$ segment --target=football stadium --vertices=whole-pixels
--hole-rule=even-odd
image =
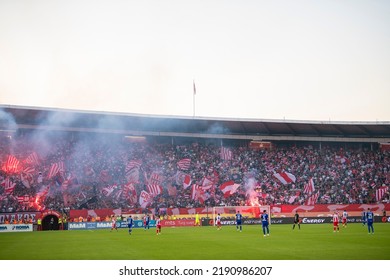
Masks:
[[[329,122],[158,116],[17,106],[0,105],[0,259],[5,260],[390,260],[390,205],[389,200],[390,170],[390,122]]]

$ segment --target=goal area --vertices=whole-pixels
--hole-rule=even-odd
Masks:
[[[260,217],[264,210],[266,210],[269,216],[269,222],[271,222],[271,216],[270,218],[271,213],[270,209],[271,210],[269,205],[264,205],[260,206],[223,206],[213,207],[212,210],[212,215],[213,221],[215,221],[218,214],[223,218],[228,219],[235,219],[235,216],[238,211],[241,213],[244,219],[251,218],[256,218],[260,219]]]

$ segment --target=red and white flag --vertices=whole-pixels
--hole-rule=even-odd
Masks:
[[[139,201],[139,203],[142,208],[146,208],[152,201],[152,196],[147,192],[143,190],[142,190],[140,194]]]
[[[154,197],[162,193],[162,189],[163,190],[161,186],[159,185],[147,185],[147,191],[150,195]]]
[[[319,195],[319,193],[317,193],[312,195],[306,200],[305,205],[315,205],[318,199]]]
[[[112,195],[114,191],[117,187],[116,185],[112,185],[110,186],[104,187],[101,192],[102,192],[103,195],[107,197]]]
[[[236,192],[240,185],[241,184],[237,184],[232,180],[224,183],[219,187],[222,192],[224,193],[224,196],[225,198],[230,196]]]
[[[135,168],[140,168],[142,164],[143,163],[139,160],[130,160],[127,164],[125,170],[126,173]]]
[[[8,173],[14,173],[18,172],[19,168],[19,164],[20,164],[19,160],[14,156],[13,155],[9,155],[7,158],[5,165],[3,166],[3,170]]]
[[[379,202],[387,192],[388,191],[388,187],[387,186],[384,186],[380,187],[380,188],[376,190],[376,201]]]
[[[135,188],[133,184],[131,183],[127,183],[129,184],[124,185],[122,192],[122,197],[127,200],[128,200],[132,203],[136,203],[137,199],[137,193]]]
[[[180,171],[178,171],[175,176],[177,186],[178,185],[182,185],[184,189],[187,189],[191,184],[192,180],[190,175]]]
[[[313,193],[315,189],[314,184],[313,178],[311,178],[308,182],[308,183],[304,185],[304,189],[303,192],[305,193],[309,193],[307,194]]]
[[[207,200],[207,195],[204,189],[200,186],[196,184],[194,184],[192,185],[191,194],[191,199],[193,200],[197,200],[201,203],[204,203],[205,200]]]
[[[16,184],[17,183],[12,182],[8,176],[2,183],[1,185],[3,186],[6,194],[9,195],[13,194]]]
[[[177,162],[177,167],[180,169],[184,170],[188,170],[190,166],[191,160],[192,159],[187,158],[185,158]]]
[[[57,162],[59,163],[54,163],[52,164],[50,169],[48,173],[48,177],[49,179],[55,176],[59,173],[63,173],[65,171],[64,164],[63,162]]]
[[[281,183],[285,185],[291,183],[295,183],[296,179],[296,178],[293,174],[286,172],[281,172],[279,173],[275,173],[273,174]]]
[[[220,155],[222,160],[232,160],[232,152],[229,148],[221,147]]]
[[[30,165],[34,165],[33,166],[39,165],[39,158],[37,153],[35,152],[31,153],[26,159],[25,162]]]

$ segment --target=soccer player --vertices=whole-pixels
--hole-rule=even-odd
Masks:
[[[217,231],[218,230],[222,229],[221,228],[221,217],[219,212],[216,218]]]
[[[336,229],[338,233],[339,231],[339,216],[337,212],[334,212],[333,216],[332,220],[333,218],[333,230],[334,228],[333,232],[336,232]]]
[[[365,226],[366,220],[366,212],[367,211],[363,210],[362,215],[362,225]]]
[[[236,217],[236,228],[238,232],[238,229],[241,233],[242,229],[242,215],[239,210],[238,212],[237,210]]]
[[[128,229],[130,236],[132,233],[133,223],[133,219],[131,215],[129,217],[128,215],[127,221]]]
[[[347,220],[348,214],[346,210],[344,210],[342,216],[342,223],[344,229],[347,225]]]
[[[294,223],[292,228],[293,230],[295,229],[295,225],[298,225],[299,231],[300,229],[300,218],[298,213],[297,210],[294,216]]]
[[[196,213],[195,218],[195,222],[194,226],[200,226],[200,220],[199,215],[200,214]]]
[[[368,227],[368,231],[369,235],[370,233],[374,234],[374,229],[373,225],[374,219],[374,215],[372,211],[371,211],[369,207],[368,210],[366,214],[366,219]]]
[[[111,218],[112,226],[110,231],[111,231],[112,233],[113,229],[117,229],[115,230],[118,231],[117,227],[117,223],[116,219],[114,215],[113,214]]]
[[[151,228],[149,226],[150,218],[149,214],[146,214],[143,219],[144,225],[144,230]]]
[[[157,216],[156,223],[156,235],[160,235],[161,233],[161,223],[160,216]]]
[[[269,217],[266,210],[265,209],[261,215],[262,228],[264,236],[264,238],[267,234],[269,237]]]

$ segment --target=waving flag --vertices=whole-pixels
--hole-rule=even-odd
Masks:
[[[39,165],[39,158],[37,153],[35,152],[32,153],[27,157],[25,161],[26,163],[34,166]]]
[[[280,173],[276,173],[272,174],[283,184],[286,185],[286,184],[294,182],[295,184],[296,178],[293,174],[286,172],[281,172]]]
[[[220,190],[224,193],[224,196],[225,198],[230,196],[235,193],[240,185],[241,184],[235,184],[233,180],[223,183],[220,187],[219,186]]]
[[[319,193],[317,193],[312,195],[306,200],[305,205],[315,205],[319,197]]]
[[[188,188],[191,184],[192,180],[190,175],[180,171],[178,171],[175,176],[177,186],[178,185],[182,185],[184,189]]]
[[[102,190],[102,194],[107,197],[111,195],[112,195],[112,194],[117,187],[116,185],[111,185],[113,186],[108,186],[103,188]]]
[[[4,187],[5,191],[6,194],[9,195],[13,194],[16,184],[17,183],[12,182],[8,176],[2,183],[1,185]]]
[[[184,159],[183,159],[177,162],[177,167],[180,169],[184,170],[188,170],[190,166],[191,160],[192,159],[186,158]]]
[[[388,187],[387,186],[384,186],[380,187],[380,188],[376,190],[376,198],[377,202],[379,202],[388,190]]]
[[[5,165],[3,166],[3,170],[8,173],[14,173],[18,172],[19,168],[19,164],[20,164],[19,160],[14,156],[13,155],[9,155],[7,158]]]
[[[143,163],[139,160],[132,160],[128,162],[126,166],[125,171],[126,173],[135,168],[140,168],[142,164]]]
[[[304,189],[303,192],[306,193],[313,193],[315,189],[314,184],[313,178],[311,178],[308,183],[304,185]]]
[[[221,147],[220,155],[222,160],[232,160],[232,152],[229,148]]]
[[[163,190],[161,186],[157,185],[147,185],[147,191],[148,191],[150,195],[154,197],[162,193],[162,189]]]
[[[142,208],[146,208],[152,201],[152,196],[147,192],[143,190],[142,190],[140,194],[139,201],[139,203]]]
[[[63,173],[65,171],[64,164],[63,162],[57,162],[59,163],[54,163],[52,164],[48,174],[48,177],[49,179],[55,176],[59,173]]]
[[[194,184],[192,185],[191,194],[191,199],[196,200],[197,200],[201,203],[205,203],[203,202],[208,199],[207,194],[206,194],[204,189],[200,186],[196,184]]]
[[[132,183],[128,183],[123,187],[122,196],[124,199],[129,200],[132,204],[136,203],[137,199],[137,193],[135,188],[133,184]]]

